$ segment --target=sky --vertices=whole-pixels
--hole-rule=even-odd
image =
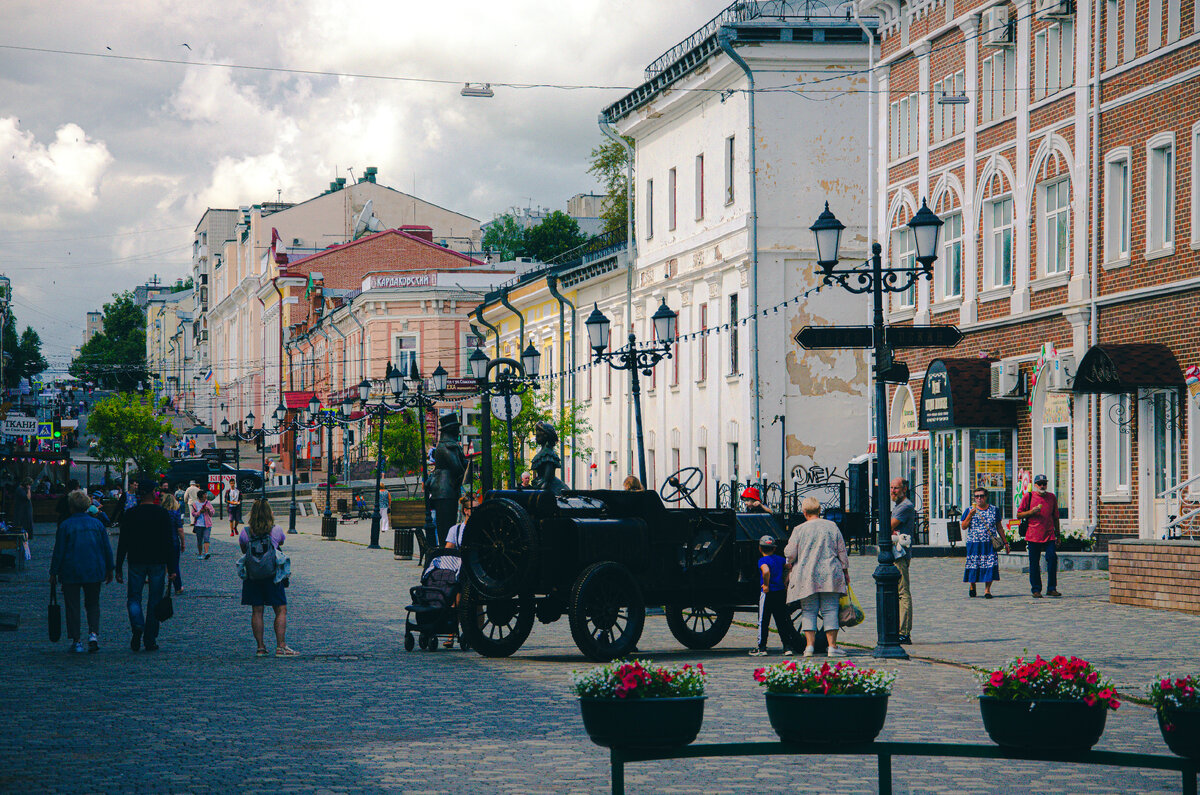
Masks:
[[[515,205],[564,209],[569,196],[599,189],[587,171],[589,153],[602,139],[595,120],[601,109],[627,92],[620,88],[495,87],[492,99],[463,98],[461,83],[515,83],[542,86],[637,86],[648,63],[720,12],[732,0],[536,0],[348,3],[335,0],[279,0],[270,3],[107,0],[103,3],[5,0],[0,9],[0,273],[12,279],[16,320],[39,331],[52,369],[63,370],[82,336],[86,312],[155,275],[170,282],[190,274],[193,231],[205,209],[276,200],[301,201],[325,191],[330,181],[377,165],[379,182],[485,221]]]

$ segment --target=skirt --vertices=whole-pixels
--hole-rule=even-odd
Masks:
[[[990,540],[981,542],[966,541],[966,558],[963,582],[972,583],[980,582],[985,583],[1000,580],[1000,575],[997,554]]]
[[[285,587],[280,583],[276,583],[268,579],[260,579],[256,580],[248,579],[243,581],[241,604],[247,606],[270,606],[275,607],[282,606],[287,604]]]

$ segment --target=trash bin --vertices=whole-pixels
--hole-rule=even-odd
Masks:
[[[394,531],[394,559],[401,560],[413,560],[413,530],[410,528],[396,528]]]
[[[337,518],[331,515],[327,517],[322,516],[321,537],[327,539],[336,539],[337,535]]]

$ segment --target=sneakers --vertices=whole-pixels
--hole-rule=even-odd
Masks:
[[[90,633],[88,641],[88,653],[96,653],[99,649],[97,633]]]
[[[205,553],[202,557],[203,560],[207,560],[211,558],[211,553]]]
[[[812,645],[807,646],[802,654],[802,657],[809,658],[815,656],[815,651]]]
[[[846,656],[846,652],[841,648],[834,645],[828,646],[827,655],[829,657],[842,657]]]
[[[72,648],[73,653],[84,653],[85,649],[84,644],[80,641],[75,641]]]
[[[1054,598],[1059,598],[1063,595],[1056,590],[1050,590],[1046,592],[1046,596]]]
[[[1040,591],[1036,591],[1031,594],[1032,598],[1038,599],[1043,598],[1042,594]]]
[[[793,656],[795,652],[791,649],[789,648],[784,650],[783,654],[788,657]]]
[[[764,649],[756,648],[749,651],[749,656],[759,657],[768,655],[768,652]]]
[[[135,652],[139,650],[141,646],[142,631],[135,628],[132,632],[132,636],[130,642],[130,649]]]
[[[898,643],[902,645],[911,645],[912,641],[910,636],[905,634],[900,634],[898,638]]]
[[[198,553],[196,559],[198,560],[202,560],[204,559],[204,555],[202,553]]]

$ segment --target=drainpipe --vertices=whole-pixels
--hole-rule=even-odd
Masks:
[[[610,120],[602,113],[598,118],[598,123],[602,133],[622,146],[626,153],[627,207],[627,232],[626,307],[627,331],[633,331],[632,291],[633,287],[633,275],[637,257],[636,240],[634,232],[633,199],[634,186],[633,177],[634,151],[630,144],[616,132]],[[633,472],[634,444],[626,444],[627,450],[627,471]],[[626,429],[633,429],[632,402],[627,400],[626,410]]]
[[[283,301],[284,297],[282,291],[278,286],[277,282],[278,276],[271,278],[272,287],[276,290],[278,298],[278,315],[279,337],[282,344],[283,338],[283,317],[284,305]],[[283,399],[283,368],[282,357],[280,357],[278,368],[278,379],[280,386],[280,398]]]
[[[757,480],[761,477],[761,447],[760,402],[758,318],[758,280],[759,262],[758,239],[756,146],[755,103],[755,84],[753,71],[745,61],[737,54],[732,45],[736,33],[727,28],[722,28],[718,34],[718,45],[746,74],[749,88],[748,99],[750,154],[749,168],[750,177],[751,248],[752,256],[750,282],[751,313],[751,366],[753,437],[753,459],[752,466]]]
[[[354,321],[359,328],[360,332],[360,372],[365,380],[367,377],[367,372],[365,368],[365,344],[366,338],[364,325],[358,318],[353,309],[353,299],[346,305],[349,317]]]
[[[575,407],[575,360],[577,311],[575,306],[558,291],[558,276],[548,274],[547,281],[549,292],[559,303],[559,370],[560,374],[566,373],[565,360],[565,324],[564,311],[566,306],[570,306],[572,340],[570,362],[571,377],[570,381],[571,403]],[[560,418],[565,417],[565,403],[566,377],[560,377],[559,390],[559,400]],[[573,424],[571,444],[572,453],[570,469],[571,487],[575,488],[575,461],[574,456],[576,437]],[[566,465],[565,438],[560,437],[560,457]]]
[[[1091,144],[1092,149],[1091,200],[1090,213],[1091,217],[1090,296],[1089,344],[1094,347],[1098,340],[1098,311],[1097,302],[1099,255],[1099,186],[1100,168],[1099,149],[1100,127],[1100,37],[1099,33],[1100,13],[1100,0],[1094,0],[1093,25],[1092,80],[1091,99],[1092,103]],[[1099,458],[1100,419],[1099,414],[1099,395],[1093,394],[1088,397],[1091,416],[1090,473],[1089,515],[1093,529],[1098,526]],[[1077,355],[1077,363],[1083,359],[1082,355]]]
[[[867,36],[869,44],[868,129],[867,228],[867,250],[872,250],[876,233],[874,215],[877,168],[875,152],[876,121],[875,110],[878,85],[875,70],[875,57],[876,38],[874,33],[859,17],[857,3],[852,3],[851,8],[855,21]],[[874,396],[874,370],[868,366],[867,373],[869,395]],[[867,423],[867,438],[875,435],[872,425],[873,419],[868,412]],[[875,411],[882,410],[876,406]],[[879,443],[877,439],[877,452]]]
[[[480,324],[492,331],[495,338],[495,358],[501,357],[500,342],[500,334],[499,329],[491,324],[485,319],[483,310],[486,304],[480,304],[474,311],[476,317]]]
[[[500,303],[516,315],[519,321],[519,343],[516,354],[515,359],[520,360],[525,348],[525,319],[518,309],[508,301],[508,290],[500,290]]]

